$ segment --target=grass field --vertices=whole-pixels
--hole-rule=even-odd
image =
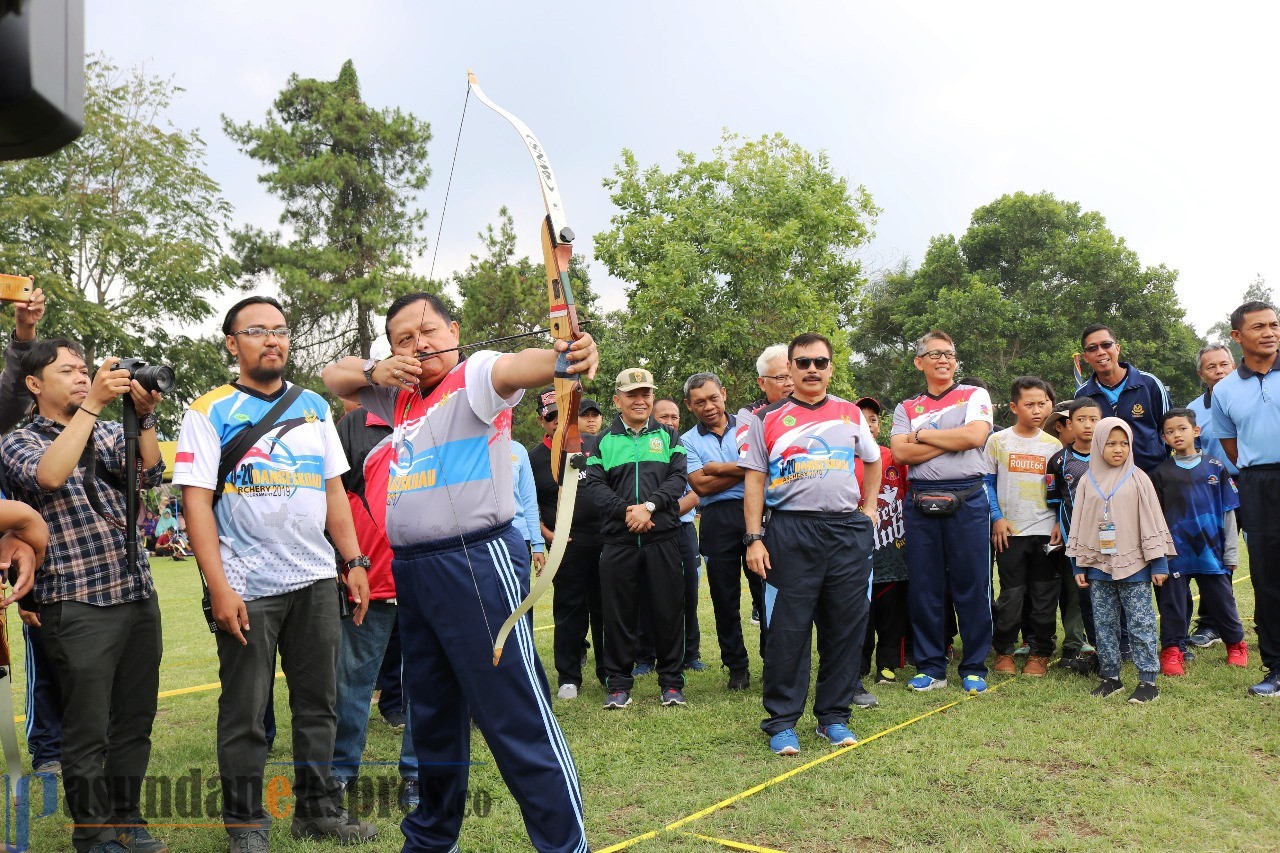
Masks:
[[[801,721],[801,755],[786,760],[772,755],[760,730],[759,661],[747,694],[729,694],[720,669],[705,582],[700,607],[703,657],[713,669],[688,675],[687,708],[660,708],[654,675],[639,679],[632,708],[605,713],[602,688],[588,684],[578,700],[554,704],[578,764],[586,805],[589,838],[595,850],[671,851],[737,850],[814,851],[929,849],[1040,850],[1262,850],[1280,847],[1280,701],[1249,699],[1244,690],[1260,676],[1254,649],[1248,672],[1226,667],[1222,645],[1201,654],[1182,679],[1161,679],[1161,699],[1146,708],[1087,696],[1094,682],[1055,671],[1045,679],[993,679],[991,693],[969,699],[954,688],[917,695],[901,687],[878,687],[881,708],[855,712],[851,724],[862,743],[832,752],[812,734],[812,718]],[[201,619],[194,563],[159,559],[153,564],[164,613],[165,652],[150,774],[172,780],[196,780],[204,802],[199,816],[151,812],[156,834],[182,853],[227,850],[221,827],[159,825],[203,823],[219,813],[214,742],[217,690],[215,646]],[[476,733],[471,781],[475,814],[465,822],[460,846],[467,851],[522,851],[530,849],[518,810]],[[387,795],[372,807],[381,836],[365,850],[400,850],[393,764],[364,772],[383,781]],[[31,850],[69,850],[69,832],[63,812],[38,819],[33,811]],[[374,714],[366,760],[395,762],[400,738]],[[275,694],[280,733],[272,761],[290,761],[287,691],[281,678]],[[276,821],[271,840],[276,851],[330,850],[332,845],[292,840],[287,819]],[[1235,586],[1244,623],[1252,626],[1253,596],[1247,579]],[[15,613],[9,620],[9,639],[20,660],[21,637]],[[550,661],[551,630],[536,630],[539,652]],[[550,603],[538,607],[535,628],[550,625]],[[289,775],[283,763],[267,773]],[[1137,682],[1126,664],[1126,682]]]

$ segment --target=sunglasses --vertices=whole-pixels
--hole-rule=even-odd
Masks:
[[[831,358],[827,357],[809,358],[811,357],[795,357],[792,361],[796,366],[802,370],[807,370],[812,366],[819,370],[824,370],[830,366],[831,362]]]
[[[1084,351],[1087,353],[1092,353],[1096,352],[1100,349],[1106,350],[1110,350],[1116,345],[1116,341],[1102,341],[1084,347]]]
[[[551,412],[541,417],[544,421],[549,422],[556,420],[558,417],[558,411],[556,412]]]

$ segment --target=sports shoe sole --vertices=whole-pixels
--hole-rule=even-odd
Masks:
[[[918,686],[908,683],[908,687],[915,692],[926,692],[938,689],[943,689],[947,687],[947,681],[944,679],[933,679],[928,685],[922,686]]]

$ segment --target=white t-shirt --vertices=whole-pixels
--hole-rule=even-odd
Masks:
[[[349,467],[324,397],[304,390],[220,485],[216,481],[222,448],[265,416],[279,396],[271,399],[226,384],[194,401],[184,416],[177,446],[173,483],[223,491],[215,510],[223,569],[232,588],[246,600],[284,594],[336,576],[335,550],[325,537],[327,506],[325,481],[345,473]]]

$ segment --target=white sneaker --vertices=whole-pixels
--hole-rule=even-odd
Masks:
[[[571,683],[567,683],[560,686],[557,694],[557,698],[562,699],[576,699],[578,696],[578,687]]]

